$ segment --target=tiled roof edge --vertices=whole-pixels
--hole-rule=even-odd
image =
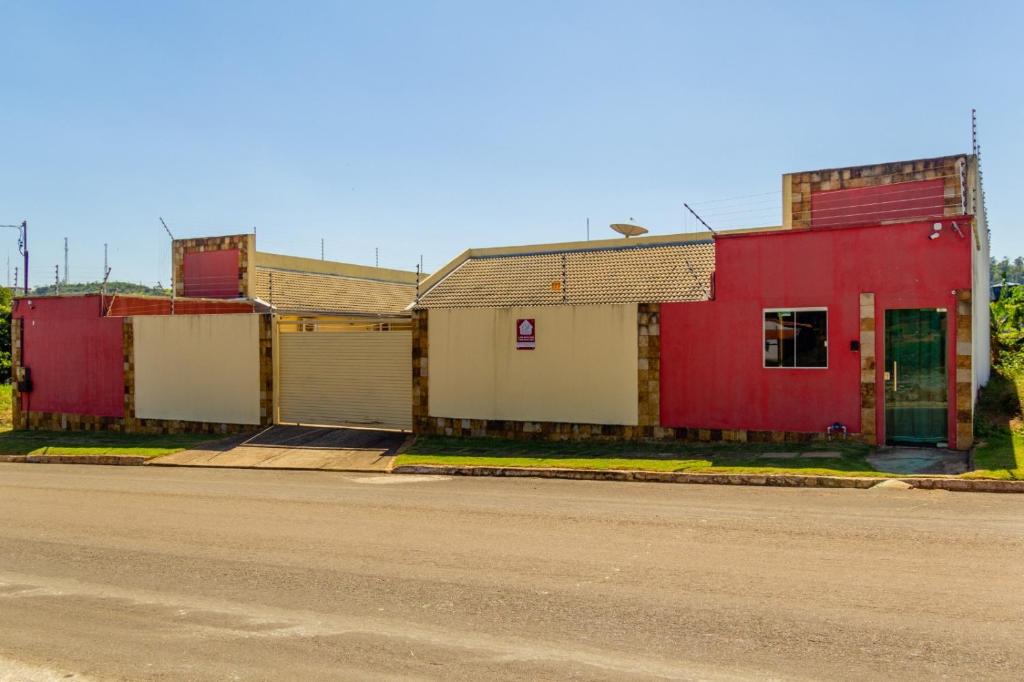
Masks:
[[[672,242],[649,243],[608,246],[600,246],[592,248],[581,248],[555,249],[547,251],[533,251],[521,253],[493,254],[486,254],[472,255],[466,260],[487,260],[507,258],[519,258],[536,256],[575,253],[621,251],[681,246],[714,245],[714,239],[706,238],[699,240],[691,240]]]
[[[356,281],[371,282],[392,285],[413,289],[417,288],[415,282],[403,282],[385,279],[381,279],[366,277],[319,272],[313,272],[276,267],[262,266],[257,266],[257,270],[281,272],[307,276],[326,277]]]

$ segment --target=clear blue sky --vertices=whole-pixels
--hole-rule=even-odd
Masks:
[[[468,247],[584,238],[587,216],[594,235],[608,236],[607,223],[633,218],[660,234],[691,228],[681,204],[747,195],[747,199],[700,205],[718,226],[778,224],[779,175],[788,171],[969,152],[971,106],[978,108],[994,255],[1024,255],[1020,207],[1024,150],[1024,11],[1021,3],[913,2],[806,3],[548,2],[238,2],[0,2],[0,223],[30,220],[33,285],[51,282],[69,236],[72,281],[99,278],[106,241],[115,279],[168,282],[169,246],[157,218],[162,215],[180,237],[257,230],[259,250],[319,257],[322,236],[330,259],[372,264],[376,246],[383,266],[413,269],[421,253],[428,271]],[[0,268],[17,259],[15,230],[0,231]]]

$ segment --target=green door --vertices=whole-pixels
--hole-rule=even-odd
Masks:
[[[946,338],[946,311],[942,309],[892,309],[885,312],[885,426],[887,442],[895,444],[937,444],[947,442],[948,408],[948,397]]]

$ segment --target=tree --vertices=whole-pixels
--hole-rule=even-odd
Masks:
[[[998,300],[991,304],[994,359],[996,366],[1002,368],[1008,375],[1018,375],[1024,373],[1024,285],[1004,287]]]

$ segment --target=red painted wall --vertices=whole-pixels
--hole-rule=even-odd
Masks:
[[[117,417],[124,416],[124,391],[122,319],[101,317],[100,296],[76,296],[72,297],[48,297],[17,299],[13,317],[22,320],[23,366],[30,368],[34,387],[32,392],[22,396],[22,409],[26,410]]]
[[[876,293],[876,428],[883,439],[884,312],[886,308],[947,308],[949,326],[947,339],[951,405],[955,405],[955,290],[971,288],[970,218],[957,219],[967,238],[961,239],[951,230],[948,218],[939,239],[929,240],[932,221],[896,225],[719,236],[716,245],[716,300],[698,303],[664,303],[661,307],[661,425],[674,427],[822,432],[830,423],[842,422],[854,433],[860,430],[860,352],[850,351],[850,341],[859,339],[859,293]],[[762,311],[766,307],[828,307],[828,369],[763,368]],[[956,432],[951,409],[950,438]]]
[[[838,227],[924,218],[944,215],[944,181],[939,179],[851,189],[816,192],[811,195],[811,226],[816,228],[829,227]]]
[[[239,249],[228,249],[216,251],[185,253],[183,261],[183,282],[185,295],[193,297],[220,298],[237,298],[239,294]]]

